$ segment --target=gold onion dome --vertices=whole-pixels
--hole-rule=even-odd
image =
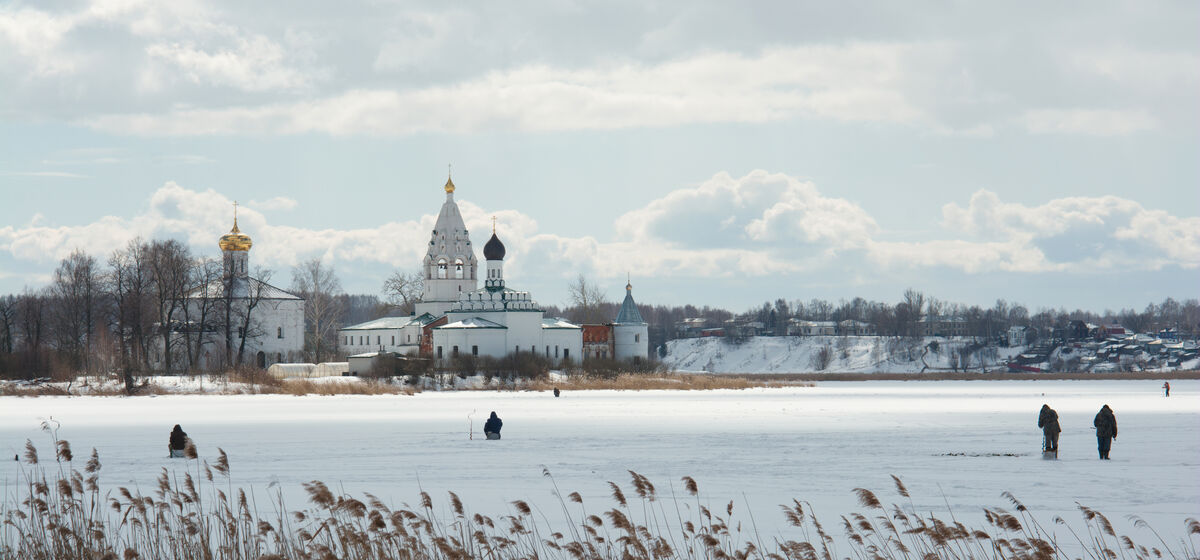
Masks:
[[[448,177],[447,181],[444,186],[445,192],[449,193],[453,193],[455,190],[455,186],[451,178]]]
[[[240,232],[236,219],[230,232],[220,238],[219,243],[220,248],[224,251],[248,251],[252,246],[252,241],[249,236]]]

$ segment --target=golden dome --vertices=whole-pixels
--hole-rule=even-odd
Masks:
[[[455,185],[449,177],[444,187],[446,193],[453,193],[455,190]]]
[[[220,248],[224,251],[248,251],[252,246],[252,240],[248,235],[241,233],[237,225],[236,216],[234,224],[231,232],[221,237],[219,241]]]

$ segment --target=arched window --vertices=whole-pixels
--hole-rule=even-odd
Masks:
[[[463,265],[463,261],[460,259],[456,259],[455,264],[455,279],[462,279],[464,276]]]
[[[447,276],[447,262],[444,260],[438,260],[438,279],[445,279]]]

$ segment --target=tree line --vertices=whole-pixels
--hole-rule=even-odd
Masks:
[[[216,356],[222,370],[245,363],[246,343],[264,335],[258,321],[253,289],[242,304],[234,305],[224,264],[215,258],[198,257],[177,240],[134,240],[101,261],[78,250],[61,260],[48,287],[0,296],[0,377],[69,379],[78,374],[120,373],[130,387],[135,377],[151,373],[200,371],[201,355]],[[717,326],[731,319],[761,322],[766,332],[784,335],[791,320],[834,321],[853,320],[871,324],[879,336],[918,337],[920,317],[959,316],[965,323],[965,334],[988,343],[1014,325],[1031,326],[1043,332],[1072,320],[1121,325],[1138,333],[1173,328],[1183,336],[1195,338],[1200,328],[1200,305],[1195,298],[1180,301],[1170,298],[1143,308],[1101,312],[1044,308],[1032,313],[1025,305],[1000,299],[991,308],[948,302],[909,287],[895,304],[856,297],[838,302],[779,298],[738,313],[712,306],[639,304],[639,311],[649,326],[652,349],[678,336],[675,326],[686,318],[701,318]],[[344,293],[333,268],[316,258],[292,268],[291,292],[305,300],[304,360],[316,362],[340,359],[336,332],[342,327],[386,316],[410,314],[424,289],[420,271],[397,271],[381,285],[382,295]],[[560,316],[578,324],[605,324],[615,319],[620,304],[607,298],[599,286],[581,275],[568,286],[569,302],[564,307],[545,306],[546,316]],[[252,276],[267,284],[274,273],[258,267]],[[196,294],[220,294],[198,300]]]

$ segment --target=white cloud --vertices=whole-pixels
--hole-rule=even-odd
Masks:
[[[77,23],[75,17],[64,17],[33,9],[26,8],[18,9],[11,6],[0,6],[0,45],[7,44],[29,64],[37,75],[48,76],[72,72],[79,61],[77,57],[67,56],[59,51],[59,47],[65,37]]]
[[[927,118],[913,104],[904,88],[906,77],[900,70],[910,59],[941,47],[934,45],[856,44],[845,46],[773,48],[754,56],[712,52],[650,66],[631,62],[584,69],[564,69],[535,64],[491,73],[449,86],[435,86],[422,89],[352,89],[334,96],[298,102],[215,108],[177,108],[166,113],[110,114],[88,119],[84,123],[98,129],[149,135],[255,133],[404,134],[423,131],[469,132],[499,128],[535,131],[620,128],[720,122],[759,122],[800,117],[853,121],[916,123]]]
[[[839,249],[861,248],[877,229],[875,222],[862,208],[844,199],[824,197],[813,184],[783,175],[759,170],[737,179],[723,172],[695,187],[675,190],[639,209],[631,211],[616,220],[618,235],[637,241],[656,241],[678,247],[710,247],[727,245],[773,247],[790,247],[803,244]]]
[[[619,217],[614,224],[615,241],[542,232],[534,218],[514,209],[484,209],[465,199],[458,204],[477,245],[483,242],[496,215],[499,235],[510,251],[505,266],[512,277],[570,277],[581,272],[606,279],[625,275],[700,278],[741,278],[816,273],[836,275],[865,266],[881,269],[946,268],[973,274],[1001,271],[1021,273],[1080,272],[1101,274],[1130,270],[1157,270],[1167,266],[1189,269],[1200,267],[1200,217],[1180,217],[1114,196],[1061,198],[1035,206],[1004,202],[986,189],[975,193],[965,207],[952,203],[942,207],[945,238],[929,241],[897,239],[880,229],[873,218],[853,202],[823,195],[813,184],[786,175],[755,171],[737,179],[723,172],[693,187],[681,188]],[[215,190],[195,191],[169,181],[152,195],[145,211],[132,217],[106,216],[86,225],[51,226],[38,214],[27,225],[0,227],[0,250],[23,262],[52,263],[78,248],[102,258],[134,238],[181,238],[199,255],[217,256],[216,240],[232,226],[232,200]],[[404,220],[350,230],[322,229],[273,223],[265,210],[284,210],[297,202],[283,196],[252,203],[239,210],[239,228],[254,239],[254,265],[283,270],[316,255],[333,263],[365,263],[405,269],[418,267],[436,217],[436,207]]]
[[[1144,110],[1139,109],[1131,110],[1052,109],[1026,111],[1019,120],[1028,132],[1035,134],[1077,134],[1101,136],[1117,136],[1153,130],[1159,127],[1157,119]]]
[[[1148,210],[1135,201],[1114,196],[1060,198],[1035,206],[1002,202],[997,194],[981,189],[972,196],[966,208],[951,202],[943,207],[943,226],[954,239],[923,242],[878,241],[870,243],[868,254],[875,262],[892,267],[946,266],[974,273],[995,270],[1022,272],[1072,271],[1101,273],[1122,270],[1156,270],[1166,266],[1194,269],[1200,266],[1200,217],[1177,217],[1160,210]]]
[[[228,86],[248,91],[284,90],[302,87],[308,84],[310,77],[286,65],[284,47],[261,35],[247,37],[239,36],[231,37],[228,45],[207,49],[192,43],[175,42],[151,44],[145,51],[151,58],[175,67],[190,81],[197,84]]]

